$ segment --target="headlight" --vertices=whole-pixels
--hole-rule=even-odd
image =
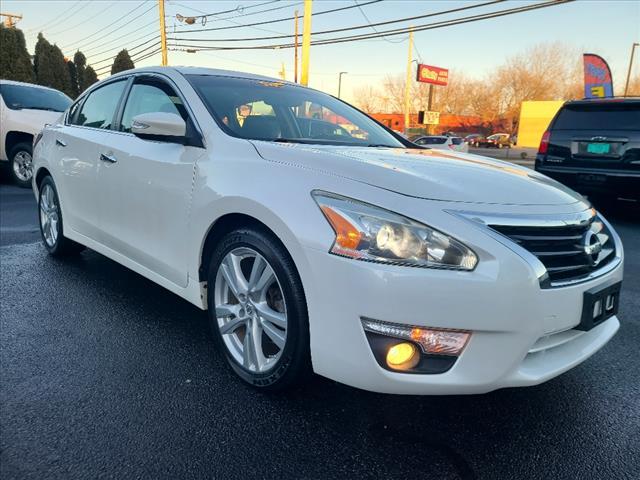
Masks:
[[[457,240],[432,228],[397,214],[375,206],[337,195],[315,190],[312,195],[335,232],[336,237],[330,253],[338,255],[367,261],[421,267],[467,270],[473,270],[477,263],[477,257],[474,252]]]

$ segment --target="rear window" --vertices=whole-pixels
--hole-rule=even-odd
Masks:
[[[553,125],[553,130],[600,130],[604,129],[609,130],[640,130],[640,103],[614,103],[606,104],[601,103],[589,105],[572,105],[564,107],[559,113],[557,118]]]
[[[0,84],[0,93],[7,107],[13,110],[28,109],[44,110],[62,112],[72,103],[71,99],[61,92],[47,89],[20,85],[6,84]]]
[[[442,144],[446,143],[447,139],[446,137],[424,137],[415,142],[421,145],[427,145]]]

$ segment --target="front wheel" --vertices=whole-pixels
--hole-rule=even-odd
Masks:
[[[63,236],[63,222],[58,193],[52,178],[48,176],[40,182],[38,203],[39,215],[39,224],[43,243],[49,254],[53,256],[59,257],[77,253],[83,250],[83,246]]]
[[[310,367],[308,316],[305,297],[300,278],[293,261],[284,247],[273,235],[260,228],[242,228],[226,235],[215,250],[209,267],[208,284],[209,288],[208,309],[211,329],[229,365],[244,381],[261,390],[273,391],[286,389],[308,376]]]
[[[19,186],[25,188],[31,187],[31,181],[33,173],[32,162],[32,145],[27,142],[20,142],[11,149],[9,156],[11,165],[11,173],[13,181]]]

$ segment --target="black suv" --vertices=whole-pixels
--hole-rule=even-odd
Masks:
[[[640,98],[572,100],[564,104],[551,122],[541,141],[535,164],[536,170],[561,182],[579,192],[587,195],[614,198],[623,198],[640,200]]]

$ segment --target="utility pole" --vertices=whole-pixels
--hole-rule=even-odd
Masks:
[[[338,93],[338,98],[341,98],[341,91],[342,77],[343,75],[349,73],[342,71],[344,72],[339,72]]]
[[[280,76],[282,80],[286,80],[286,72],[284,62],[281,62],[281,69],[279,73]]]
[[[635,48],[640,45],[639,43],[633,43],[632,46],[629,64],[628,70],[625,87],[624,94],[624,96],[627,96],[628,89],[633,62],[634,58]]]
[[[14,28],[17,22],[23,18],[21,14],[0,13],[0,17],[1,16],[5,17],[4,23],[7,28]]]
[[[302,61],[301,84],[308,87],[309,77],[309,73],[311,30],[312,0],[304,0],[303,36],[302,49]]]
[[[295,18],[294,37],[295,35],[294,48],[294,82],[298,84],[298,10],[295,10],[294,16]]]
[[[413,45],[413,31],[411,26],[409,33],[409,43],[406,75],[405,94],[404,122],[404,129],[405,135],[408,131],[410,122],[410,95],[412,79]]]
[[[167,49],[166,30],[165,21],[165,17],[164,0],[158,0],[159,13],[160,27],[161,47],[162,59],[161,66],[168,66]]]

